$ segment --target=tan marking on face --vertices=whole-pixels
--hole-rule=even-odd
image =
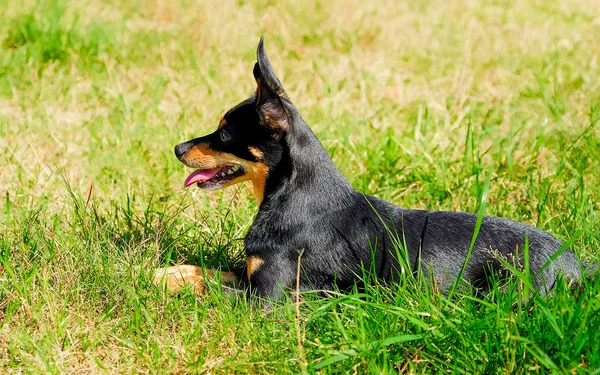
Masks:
[[[249,147],[249,150],[251,154],[259,160],[263,160],[264,159],[264,155],[262,151],[259,149],[255,147]]]
[[[219,122],[219,126],[217,127],[222,128],[227,124],[227,122],[225,118],[225,114],[224,114],[220,117]]]
[[[264,192],[267,176],[268,178],[269,168],[265,164],[259,162],[255,163],[252,163],[252,175],[250,179],[253,185],[255,198],[260,206],[261,203],[264,197]]]
[[[264,264],[264,260],[261,258],[257,256],[250,256],[252,257],[248,257],[246,262],[247,264],[247,277],[249,281],[251,277],[253,273],[254,273]]]
[[[227,165],[240,165],[244,170],[244,174],[232,180],[223,183],[222,187],[224,188],[246,181],[252,181],[255,198],[260,206],[264,196],[264,190],[269,169],[263,162],[253,162],[239,158],[231,154],[218,152],[214,151],[204,144],[199,144],[194,146],[186,153],[182,159],[183,164],[189,167],[197,169],[211,169]]]
[[[183,164],[189,167],[200,169],[209,169],[217,167],[219,164],[217,159],[219,158],[219,154],[204,144],[197,144],[188,150],[181,160]]]

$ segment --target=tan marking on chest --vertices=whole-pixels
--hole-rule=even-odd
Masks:
[[[251,277],[253,273],[254,273],[264,264],[264,260],[261,258],[257,256],[251,256],[247,258],[247,277],[249,281]]]

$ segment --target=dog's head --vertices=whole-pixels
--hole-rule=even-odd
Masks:
[[[262,37],[257,48],[257,61],[253,71],[257,86],[256,91],[253,95],[225,113],[220,120],[216,131],[208,135],[179,144],[175,148],[175,155],[186,166],[197,169],[185,179],[185,187],[195,184],[202,189],[221,189],[248,180],[252,181],[257,199],[262,200],[267,177],[271,169],[280,162],[285,146],[282,139],[289,128],[289,117],[285,107],[289,102],[280,82],[274,72],[265,52]]]

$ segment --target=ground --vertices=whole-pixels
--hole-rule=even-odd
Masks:
[[[600,140],[600,3],[596,0],[552,1],[377,1],[339,0],[310,2],[257,0],[249,1],[116,1],[0,0],[0,317],[0,371],[4,373],[382,373],[395,372],[418,373],[596,373],[600,365],[600,282],[595,278],[575,291],[561,284],[550,298],[529,295],[526,275],[516,273],[506,287],[480,300],[461,289],[448,299],[409,279],[395,286],[372,285],[368,290],[326,298],[308,295],[301,307],[287,301],[268,314],[240,299],[226,297],[215,284],[202,296],[164,293],[151,283],[153,268],[184,262],[226,270],[243,262],[242,239],[257,209],[248,185],[214,193],[182,188],[187,171],[173,155],[173,145],[216,129],[221,114],[255,90],[252,74],[257,41],[264,34],[267,51],[286,91],[346,177],[357,189],[406,207],[484,212],[533,224],[568,242],[580,259],[599,262]]]

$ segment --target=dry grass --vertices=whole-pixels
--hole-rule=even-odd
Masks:
[[[40,67],[30,61],[17,76],[12,70],[8,81],[29,81],[32,86],[14,85],[2,102],[3,133],[2,188],[27,201],[29,197],[37,199],[55,190],[60,193],[51,201],[59,207],[68,203],[55,169],[62,168],[69,182],[84,192],[93,183],[98,197],[123,196],[141,185],[143,194],[150,194],[153,189],[144,189],[176,142],[211,129],[222,112],[252,91],[253,83],[249,73],[257,36],[265,33],[273,62],[292,98],[327,144],[337,138],[329,132],[330,127],[350,131],[348,123],[359,119],[377,129],[392,129],[400,139],[409,137],[408,150],[417,154],[425,143],[435,144],[450,160],[462,156],[467,127],[463,125],[470,112],[497,109],[504,112],[502,123],[490,130],[490,139],[505,136],[517,117],[525,125],[523,138],[536,137],[546,120],[549,131],[556,129],[578,135],[589,111],[589,101],[600,92],[597,45],[600,22],[592,15],[600,13],[599,1],[559,3],[516,1],[510,7],[471,1],[414,3],[333,1],[310,6],[287,2],[244,3],[229,1],[213,4],[185,2],[144,2],[138,7],[126,3],[115,6],[93,1],[67,6],[60,24],[67,24],[77,13],[81,30],[92,21],[101,25],[116,53],[97,56],[106,71],[96,75],[78,67],[76,52],[65,64],[50,63]],[[542,76],[549,94],[566,86],[563,95],[565,113],[558,118],[552,118],[544,101],[522,99],[524,92],[540,89],[537,77]],[[438,123],[426,130],[407,123],[407,116],[426,109]],[[117,182],[106,181],[98,168],[115,168],[114,160],[126,161],[128,173],[118,173]],[[161,174],[161,186],[176,190],[182,176]],[[10,6],[9,18],[32,11],[32,4]],[[92,150],[112,156],[99,164]],[[131,155],[140,141],[147,155]],[[350,141],[364,136],[353,126]],[[487,140],[479,145],[483,151],[492,141]],[[11,23],[5,21],[3,29],[5,33]]]

